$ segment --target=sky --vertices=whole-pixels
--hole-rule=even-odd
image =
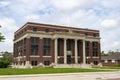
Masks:
[[[101,44],[101,50],[106,52],[111,50],[116,51],[117,49],[120,50],[120,0],[0,0],[0,24],[2,27],[1,29],[0,27],[0,32],[4,35],[6,39],[5,38],[4,42],[0,42],[0,51],[8,51],[13,52],[13,46],[14,32],[27,22],[33,22],[51,24],[60,25],[71,26],[80,28],[84,28],[95,29],[100,30]]]

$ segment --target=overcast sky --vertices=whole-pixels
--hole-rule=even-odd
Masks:
[[[41,23],[63,25],[70,26],[74,26],[80,28],[84,28],[95,29],[100,30],[101,44],[101,48],[104,52],[105,51],[120,49],[120,0],[0,0],[0,24],[2,27],[0,30],[5,37],[7,39],[3,42],[0,42],[0,51],[8,51],[13,52],[13,38],[14,32],[27,22],[29,21]]]

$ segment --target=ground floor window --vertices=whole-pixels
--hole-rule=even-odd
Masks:
[[[33,66],[37,66],[37,61],[31,61],[31,65]]]
[[[87,59],[86,64],[90,64],[90,60],[89,62]]]
[[[44,61],[44,65],[49,66],[50,65],[50,61]]]
[[[94,65],[98,65],[98,61],[94,61]]]

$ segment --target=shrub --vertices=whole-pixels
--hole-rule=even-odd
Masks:
[[[9,64],[9,61],[5,60],[0,60],[0,68],[7,68]]]

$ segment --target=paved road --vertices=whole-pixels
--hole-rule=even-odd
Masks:
[[[0,76],[0,80],[120,80],[120,71],[116,71],[118,72],[96,72],[92,73],[94,72],[90,73],[92,72],[84,73],[69,73],[55,74],[42,74],[28,75],[19,75],[5,76]]]

